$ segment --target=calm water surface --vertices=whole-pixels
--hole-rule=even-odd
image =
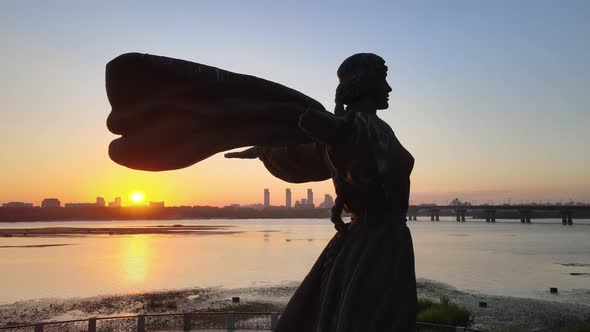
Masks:
[[[327,219],[292,219],[288,220],[194,220],[158,221],[67,222],[0,224],[0,228],[19,227],[113,227],[151,225],[231,225],[236,234],[192,235],[149,235],[27,238],[0,238],[0,246],[12,246],[54,244],[70,244],[66,246],[34,248],[0,248],[0,303],[10,303],[19,300],[52,297],[82,297],[98,295],[210,286],[235,287],[273,285],[290,281],[301,281],[333,234],[333,227]],[[532,224],[521,224],[517,221],[504,221],[493,223],[474,221],[458,223],[451,218],[442,218],[442,222],[419,221],[409,223],[414,241],[417,276],[447,283],[459,289],[491,294],[536,298],[579,303],[590,303],[590,220],[575,220],[575,226],[562,226],[559,220],[534,220]],[[559,287],[560,295],[548,295],[548,287]]]

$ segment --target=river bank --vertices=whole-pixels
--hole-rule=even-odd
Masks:
[[[241,232],[237,231],[233,231],[227,230],[234,226],[223,225],[207,226],[200,225],[192,226],[186,226],[179,223],[174,225],[139,226],[131,227],[54,227],[20,228],[0,228],[0,237],[73,237],[97,235],[132,235],[153,234],[176,235],[222,235],[237,234]]]
[[[0,326],[23,324],[41,321],[59,321],[92,317],[101,317],[148,313],[204,311],[281,311],[288,301],[297,287],[297,282],[283,283],[284,284],[231,289],[219,288],[194,288],[179,290],[166,290],[155,292],[109,295],[86,298],[54,299],[45,299],[22,301],[0,306]],[[445,297],[451,301],[464,307],[472,313],[472,328],[484,331],[557,331],[565,327],[590,327],[590,306],[532,299],[478,294],[461,291],[442,283],[423,279],[418,281],[418,293],[420,298],[427,298],[435,300]],[[487,308],[482,308],[478,305],[481,300],[487,302]],[[232,303],[232,297],[240,297],[240,303]]]

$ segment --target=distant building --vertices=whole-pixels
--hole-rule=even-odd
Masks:
[[[312,189],[307,189],[307,198],[303,198],[295,203],[295,208],[314,208],[315,206],[313,202],[313,193]]]
[[[24,208],[33,207],[33,205],[32,203],[18,202],[7,202],[9,203],[5,203],[1,206],[5,207],[14,208]]]
[[[291,208],[292,206],[291,200],[292,200],[291,190],[288,187],[285,192],[286,200],[285,205],[287,208]]]
[[[454,206],[470,206],[471,204],[472,203],[466,202],[461,202],[459,198],[454,198],[449,204],[449,205]]]
[[[149,207],[152,208],[164,208],[165,206],[164,201],[158,202],[154,202],[150,201],[149,203]]]
[[[96,206],[99,207],[104,207],[106,206],[105,201],[106,200],[102,197],[97,197],[96,200]]]
[[[325,194],[324,199],[325,200],[321,203],[320,207],[327,208],[332,208],[334,205],[334,201],[331,195],[327,194]]]
[[[83,208],[96,207],[96,203],[65,203],[65,208]]]
[[[43,208],[57,208],[61,207],[61,202],[56,198],[47,198],[42,201],[41,206]]]
[[[313,208],[315,207],[314,204],[309,204],[308,200],[306,199],[302,199],[297,201],[296,202],[294,207],[297,208]]]
[[[261,210],[265,208],[266,207],[262,204],[259,203],[255,204],[249,204],[244,207],[252,208],[257,210]]]
[[[264,205],[265,207],[269,207],[270,205],[270,193],[269,189],[264,189]]]
[[[121,197],[115,197],[115,200],[113,202],[109,202],[108,207],[111,208],[116,208],[121,207]]]

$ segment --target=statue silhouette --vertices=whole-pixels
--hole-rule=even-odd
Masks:
[[[107,65],[106,84],[108,97],[113,109],[107,122],[110,131],[123,136],[110,143],[109,154],[114,161],[131,168],[156,171],[187,167],[216,153],[244,146],[254,146],[241,152],[225,153],[227,158],[259,158],[273,175],[288,182],[299,183],[332,178],[337,196],[331,219],[338,231],[328,244],[287,305],[276,327],[275,331],[414,331],[417,303],[412,239],[405,218],[408,207],[410,180],[414,159],[398,140],[390,127],[376,115],[377,110],[388,109],[388,95],[391,89],[386,80],[387,68],[383,59],[371,53],[355,54],[344,61],[337,71],[340,83],[336,91],[336,106],[334,114],[327,112],[320,103],[294,90],[262,79],[176,59],[132,53],[120,56]],[[341,218],[343,208],[352,214],[351,223],[345,224]]]

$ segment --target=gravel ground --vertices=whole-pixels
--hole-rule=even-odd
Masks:
[[[199,288],[132,294],[127,294],[86,298],[56,299],[46,299],[23,301],[0,306],[0,326],[18,325],[43,321],[51,321],[147,313],[203,311],[281,311],[299,284],[293,282],[277,285],[235,289],[211,288]],[[464,292],[444,284],[428,280],[418,280],[418,293],[420,298],[439,299],[446,296],[452,302],[465,307],[474,315],[470,327],[484,331],[557,331],[566,326],[577,326],[590,327],[590,306],[541,300],[487,295]],[[233,296],[240,296],[240,303],[236,304],[231,302]],[[488,308],[479,308],[479,301],[487,302]]]

